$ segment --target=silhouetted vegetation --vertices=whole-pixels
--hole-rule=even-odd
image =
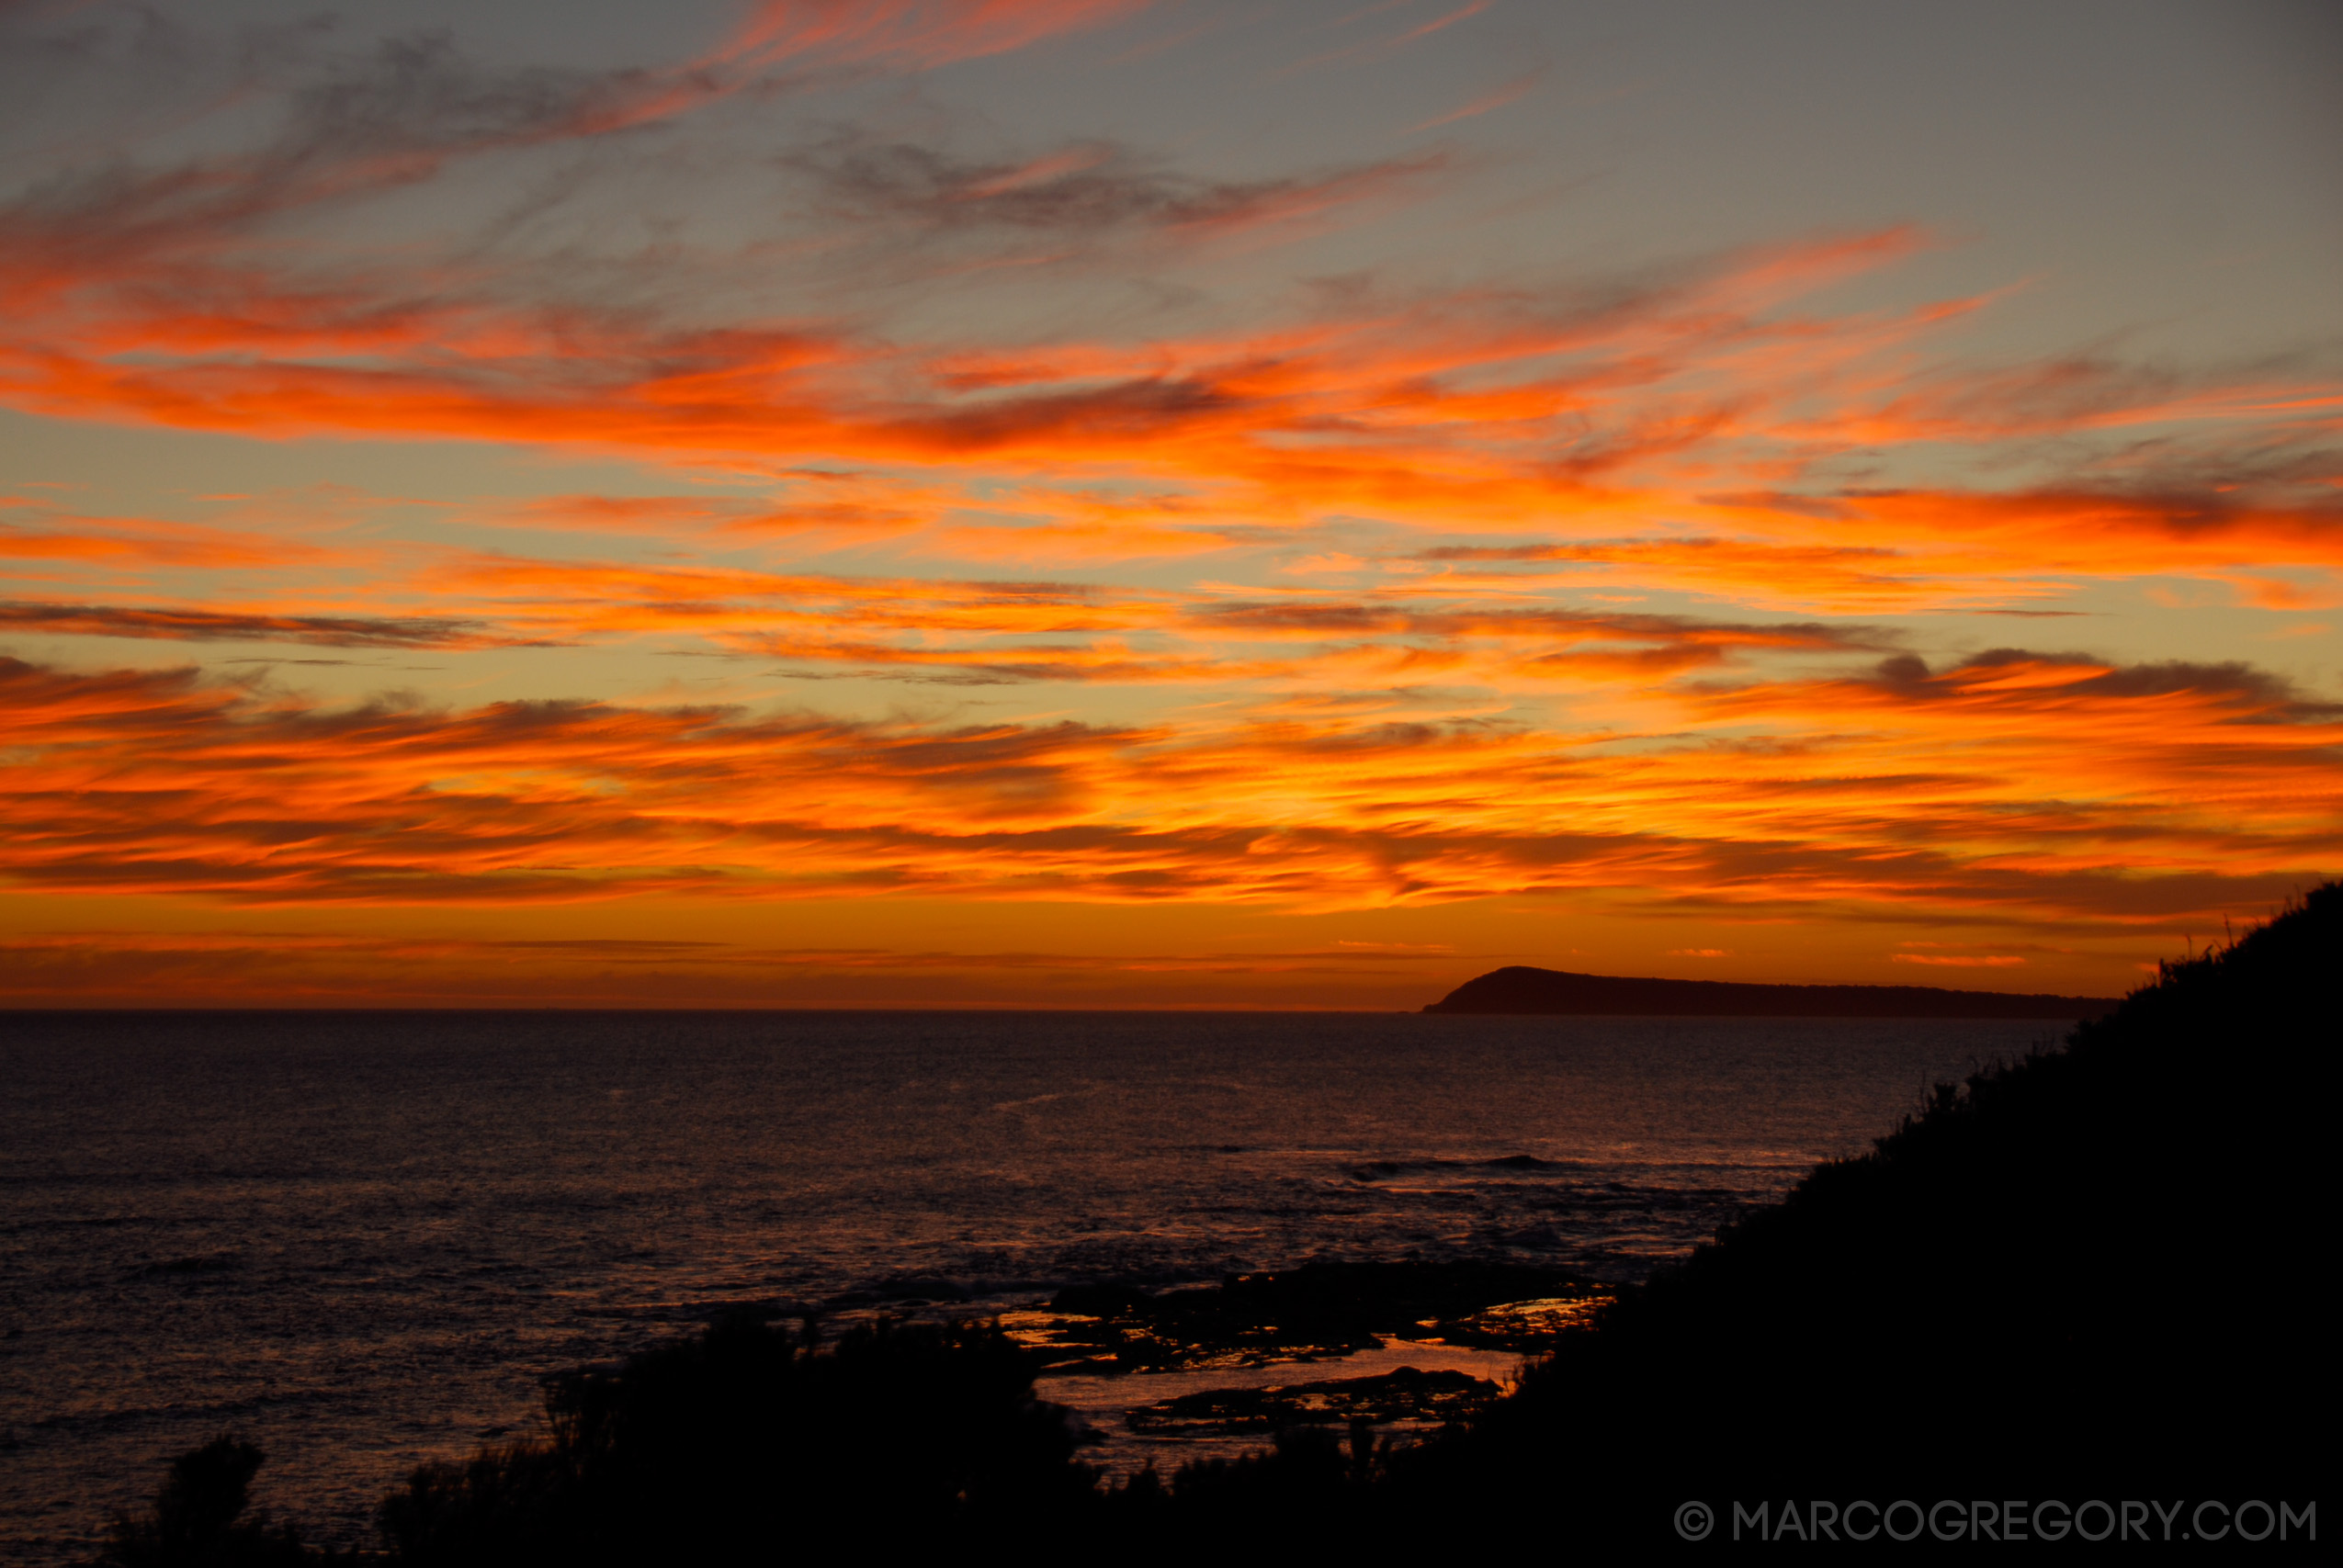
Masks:
[[[107,1547],[96,1561],[105,1568],[300,1568],[334,1560],[331,1556],[306,1546],[293,1526],[273,1524],[264,1512],[246,1517],[251,1483],[265,1457],[258,1448],[226,1434],[175,1459],[151,1510],[142,1517],[118,1516]]]
[[[743,1317],[719,1323],[698,1338],[639,1354],[616,1371],[574,1373],[549,1390],[547,1435],[419,1471],[381,1506],[381,1531],[402,1562],[423,1564],[703,1562],[769,1557],[811,1528],[850,1526],[873,1548],[1058,1516],[1090,1499],[1094,1472],[1075,1461],[1076,1439],[1062,1410],[1034,1399],[1030,1355],[991,1327],[878,1325],[821,1346],[811,1325],[799,1333]]]
[[[767,1557],[841,1529],[882,1554],[907,1545],[1066,1543],[1140,1557],[1262,1542],[1388,1550],[1417,1536],[1468,1546],[1480,1520],[1527,1518],[1582,1549],[1672,1540],[1671,1511],[1690,1497],[2315,1497],[2326,1453],[2298,1435],[2319,1429],[2330,1398],[2321,1290],[2335,976],[2343,973],[2343,886],[2330,885],[2240,942],[2164,969],[2109,1018],[2078,1026],[2067,1045],[1941,1087],[1867,1155],[1818,1167],[1781,1203],[1751,1212],[1561,1339],[1512,1397],[1492,1402],[1454,1375],[1294,1386],[1291,1399],[1222,1392],[1160,1402],[1156,1416],[1255,1430],[1290,1420],[1270,1450],[1107,1485],[1085,1464],[1064,1412],[1033,1397],[1036,1357],[991,1327],[878,1325],[821,1347],[813,1335],[742,1319],[552,1389],[547,1436],[423,1470],[381,1506],[382,1534],[400,1562],[436,1564],[725,1561]],[[1057,1307],[1085,1320],[1068,1343],[1149,1364],[1156,1345],[1341,1348],[1427,1320],[1466,1320],[1497,1292],[1556,1292],[1570,1281],[1535,1270],[1502,1280],[1402,1265],[1327,1265],[1161,1294],[1104,1287],[1063,1292]],[[296,1538],[235,1523],[258,1452],[222,1441],[180,1461],[152,1520],[122,1523],[108,1561],[122,1564],[300,1562]],[[1443,1400],[1467,1421],[1413,1445],[1375,1435],[1400,1398]]]

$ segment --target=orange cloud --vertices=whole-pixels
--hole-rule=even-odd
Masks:
[[[768,65],[785,61],[807,60],[923,68],[1025,48],[1049,38],[1121,19],[1145,8],[1146,0],[759,0],[739,28],[704,63],[707,65]]]
[[[1928,329],[1926,316],[1828,324],[1766,314],[1780,300],[1909,250],[1912,235],[1896,231],[1750,253],[1712,271],[1583,308],[1486,292],[1403,302],[1354,299],[1313,323],[1217,341],[1070,344],[1024,350],[895,346],[821,323],[685,330],[620,311],[588,320],[504,308],[457,287],[424,301],[273,293],[261,273],[213,280],[251,304],[197,316],[169,309],[171,265],[139,254],[134,294],[85,269],[0,274],[40,334],[0,341],[0,400],[47,412],[273,434],[331,433],[523,441],[662,457],[750,458],[798,474],[795,497],[769,506],[678,502],[669,520],[743,531],[934,531],[976,548],[1161,555],[1213,547],[1232,529],[1362,514],[1427,531],[1567,534],[1532,557],[1501,546],[1444,546],[1420,558],[1453,570],[1545,565],[1778,605],[1911,609],[2055,596],[2063,578],[2178,571],[2236,581],[2266,602],[2322,603],[2343,559],[2343,525],[2330,496],[2290,480],[2244,488],[1808,489],[1718,486],[1718,478],[1777,479],[1884,434],[1862,357]],[[2317,403],[2246,389],[2204,388],[2190,417],[2215,423]],[[572,502],[514,516],[542,523],[565,504],[583,526],[651,518],[659,503]],[[2159,382],[2137,412],[2167,418],[2178,404]],[[2269,569],[2291,565],[2315,580],[2277,588]],[[2122,403],[2111,381],[2094,393],[2100,412]],[[1945,439],[1937,426],[1896,440]]]
[[[1549,895],[1705,919],[2132,922],[2264,897],[2338,859],[2338,711],[2315,690],[2215,654],[2144,661],[2138,625],[2096,620],[2126,658],[1965,639],[2135,595],[2213,607],[2265,652],[2281,617],[2343,604],[2343,392],[2305,356],[2187,370],[2068,353],[1976,363],[1941,346],[1995,291],[1874,305],[1884,271],[1938,243],[1916,226],[1810,236],[1584,278],[1454,275],[1434,288],[1369,268],[1278,284],[1236,244],[1314,238],[1479,177],[1464,159],[1361,153],[1341,165],[1197,172],[1118,141],[795,125],[775,107],[855,83],[1063,39],[1135,10],[1109,0],[775,0],[694,60],[607,72],[492,68],[430,39],[317,48],[255,90],[276,110],[145,144],[0,196],[0,405],[53,420],[145,424],[259,440],[468,441],[571,468],[529,494],[191,499],[152,472],[139,501],[0,500],[0,635],[169,643],[197,658],[229,641],[445,652],[445,692],[331,704],[258,678],[0,664],[2,874],[32,893],[317,906],[526,906],[637,897],[921,897],[1349,911]],[[571,181],[690,178],[696,126],[717,164],[753,125],[757,197],[640,243],[605,233]],[[663,654],[723,655],[712,690],[912,694],[922,717],[612,700],[657,685]],[[2048,944],[1886,949],[1872,932],[1862,960],[1990,970]],[[1451,3],[1316,62],[1374,57],[1478,13]],[[1046,682],[1069,717],[995,720],[997,687]],[[718,976],[753,962],[650,946],[625,951]],[[771,949],[772,965],[883,968],[843,950]],[[1753,952],[1692,931],[1637,950],[1687,958]],[[486,952],[416,948],[415,962],[486,975]],[[103,963],[190,964],[122,936]],[[1205,945],[1154,954],[1168,973],[1218,961]],[[485,691],[572,692],[572,700],[483,703]],[[1522,77],[1432,124],[1510,102]]]
[[[92,517],[0,499],[0,559],[42,559],[126,566],[187,567],[208,569],[274,565],[321,560],[326,553],[313,547],[247,533],[147,519]]]
[[[1608,889],[1681,907],[1989,908],[2130,919],[2278,886],[2343,852],[2343,715],[2242,667],[2105,666],[2010,654],[1934,675],[1894,660],[1873,681],[1746,687],[1708,700],[1737,723],[1773,714],[1768,739],[1570,734],[1490,724],[1353,723],[1340,716],[1118,728],[1068,723],[947,727],[596,703],[506,703],[452,712],[378,703],[336,710],[181,673],[74,674],[8,660],[0,670],[9,734],[6,874],[20,886],[61,891],[200,894],[248,902],[508,903],[703,889],[764,897],[911,891],[996,898],[1199,899],[1310,908],[1409,904],[1543,891]]]

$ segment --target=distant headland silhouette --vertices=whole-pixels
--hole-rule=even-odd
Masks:
[[[1427,1013],[1516,1015],[2009,1019],[2090,1020],[2115,1010],[2119,998],[1955,990],[1930,987],[1774,984],[1599,976],[1515,965],[1498,969],[1472,979],[1421,1010]]]

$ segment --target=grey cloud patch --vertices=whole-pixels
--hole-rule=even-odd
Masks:
[[[1381,161],[1312,175],[1246,181],[1202,180],[1175,174],[1113,142],[1083,142],[1024,163],[965,159],[908,141],[873,144],[842,134],[821,147],[783,157],[782,165],[809,180],[821,206],[860,218],[892,219],[939,228],[1002,227],[1031,231],[1098,231],[1126,226],[1172,230],[1237,226],[1327,209],[1372,197],[1444,166],[1441,156]]]
[[[975,451],[1051,438],[1144,438],[1171,433],[1245,405],[1244,400],[1211,382],[1189,378],[1149,378],[1082,390],[1007,398],[945,413],[904,419],[899,428],[948,449]]]
[[[1906,696],[1923,699],[1952,695],[1959,690],[1961,674],[2031,664],[2090,669],[2099,671],[2057,687],[2059,694],[2129,699],[2192,694],[2229,698],[2269,710],[2273,716],[2298,722],[2343,716],[2343,704],[2309,697],[2292,680],[2243,661],[2202,662],[2172,660],[2116,666],[2090,655],[2071,652],[2049,653],[2016,648],[1998,648],[1975,655],[1937,673],[1917,656],[1900,655],[1885,660],[1875,668],[1874,681]]]
[[[1536,544],[1503,547],[1447,546],[1417,552],[1407,558],[1432,561],[1489,562],[1530,562],[1580,558],[1595,547]]]
[[[190,85],[163,89],[199,114],[260,90],[278,93],[283,108],[276,128],[237,152],[142,166],[116,154],[90,161],[19,192],[0,208],[15,266],[33,262],[109,276],[198,252],[290,211],[428,181],[453,160],[480,153],[605,134],[649,124],[723,89],[691,73],[482,66],[467,60],[446,33],[425,32],[380,39],[366,53],[325,54],[323,27],[205,37],[175,27],[169,40],[176,74]],[[44,41],[71,81],[97,89],[119,73],[128,56],[156,47],[144,29],[87,26],[76,49],[53,39],[0,37],[0,51]]]
[[[1900,552],[1889,547],[1863,546],[1765,546],[1712,536],[1697,536],[1663,539],[1626,538],[1562,544],[1542,543],[1509,546],[1445,546],[1415,552],[1404,558],[1428,562],[1481,564],[1582,563],[1595,565],[1633,560],[1663,553],[1725,552],[1753,548],[1796,556],[1822,557],[1836,562],[1892,564],[1900,558]]]
[[[285,641],[324,647],[433,649],[556,646],[546,642],[495,636],[481,622],[448,618],[258,615],[181,609],[0,602],[0,628],[59,634],[198,641],[243,640]]]
[[[1415,629],[1420,618],[1402,608],[1352,604],[1302,603],[1237,603],[1193,611],[1193,618],[1211,626],[1235,629],[1281,632],[1302,631],[1337,635],[1358,636]]]
[[[956,585],[964,590],[993,598],[1051,602],[1089,602],[1100,598],[1100,590],[1094,585],[1063,581],[969,580]]]
[[[1449,637],[1479,635],[1572,637],[1584,639],[1699,642],[1725,646],[1781,647],[1831,650],[1870,650],[1894,646],[1894,639],[1884,629],[1867,626],[1835,626],[1819,622],[1735,623],[1654,614],[1615,614],[1556,609],[1429,611],[1342,602],[1239,603],[1197,610],[1192,618],[1209,626],[1276,632],[1322,632],[1329,635],[1412,634]]]
[[[2308,717],[2343,715],[2343,704],[2306,699],[2292,681],[2240,661],[2201,663],[2186,661],[2157,661],[2111,670],[2082,683],[2078,689],[2111,696],[2140,697],[2192,693],[2232,695],[2284,707],[2292,715]]]
[[[2077,460],[2074,482],[1999,492],[1991,499],[2079,514],[2101,513],[2154,525],[2179,538],[2214,535],[2280,509],[2306,531],[2343,534],[2343,509],[2328,497],[2343,466],[2343,450],[2315,432],[2300,436],[2254,437],[2258,444],[2249,450],[2228,439],[2218,439],[2188,457],[2148,450],[2143,443],[2121,449],[2100,461],[2100,477],[2086,479],[2082,471],[2095,466]],[[1851,502],[1898,500],[1926,496],[1930,492],[1902,487],[1844,488],[1834,493]]]
[[[444,31],[382,39],[370,55],[295,96],[280,158],[339,161],[394,154],[439,156],[605,131],[640,123],[655,100],[674,96],[679,79],[638,68],[595,73],[536,67],[493,71],[466,62]]]
[[[254,665],[268,666],[343,667],[384,670],[399,672],[420,672],[442,671],[446,666],[422,666],[390,664],[378,660],[363,660],[323,658],[255,657],[221,660],[221,667]]]
[[[1851,515],[1851,509],[1828,498],[1770,491],[1719,492],[1700,495],[1696,499],[1705,505],[1733,509],[1760,509],[1795,513],[1825,520],[1841,520]]]
[[[809,681],[840,681],[863,680],[900,683],[952,686],[985,686],[1018,684],[1054,677],[1045,673],[930,673],[879,668],[836,671],[778,669],[769,672],[776,678]]]

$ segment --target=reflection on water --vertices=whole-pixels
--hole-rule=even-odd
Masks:
[[[1409,1370],[1480,1385],[1493,1395],[1511,1389],[1522,1359],[1514,1352],[1393,1339],[1383,1347],[1329,1361],[1236,1364],[1126,1376],[1089,1373],[1043,1376],[1035,1385],[1041,1397],[1070,1406],[1093,1436],[1081,1458],[1117,1475],[1133,1473],[1149,1461],[1167,1471],[1194,1458],[1228,1458],[1263,1446],[1283,1417],[1344,1423],[1354,1414],[1381,1418],[1381,1429],[1404,1432],[1438,1425],[1441,1416],[1467,1415],[1478,1400],[1390,1402],[1393,1408],[1429,1404],[1441,1415],[1388,1419],[1387,1413],[1345,1402],[1345,1394],[1361,1383],[1387,1379]],[[1232,1392],[1293,1395],[1251,1402],[1214,1397]]]
[[[358,1540],[373,1499],[408,1467],[531,1421],[541,1374],[662,1337],[730,1303],[820,1308],[829,1314],[1028,1309],[1067,1285],[1110,1280],[1157,1288],[1333,1257],[1538,1264],[1618,1282],[1691,1246],[1741,1203],[1775,1195],[1814,1159],[1859,1147],[1936,1079],[2048,1037],[2056,1026],[1975,1022],[1485,1019],[1368,1015],[1000,1014],[11,1015],[0,1048],[0,1556],[55,1560],[108,1507],[144,1495],[168,1455],[232,1427],[270,1450],[261,1499]]]

